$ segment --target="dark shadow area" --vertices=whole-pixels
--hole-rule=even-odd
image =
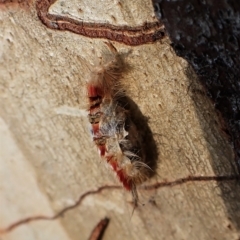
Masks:
[[[129,113],[129,120],[133,122],[133,123],[136,127],[137,136],[140,141],[140,145],[137,151],[140,149],[141,152],[135,152],[136,155],[142,156],[143,159],[145,159],[144,162],[146,164],[151,168],[147,170],[147,173],[149,178],[153,177],[156,173],[157,166],[158,160],[158,151],[157,146],[153,137],[153,133],[148,125],[148,119],[141,112],[139,108],[135,102],[130,98],[127,96],[123,96],[118,100],[119,104],[125,108]]]
[[[126,95],[127,85],[123,85],[121,84],[117,85],[116,94],[117,104],[123,108],[127,111],[127,118],[125,124],[125,129],[128,133],[127,139],[134,143],[135,146],[131,147],[131,152],[140,157],[142,163],[147,165],[149,167],[143,167],[139,165],[139,169],[144,171],[141,173],[146,176],[144,177],[142,182],[149,178],[153,177],[156,173],[158,160],[158,149],[154,139],[153,134],[148,124],[148,118],[143,115],[138,106],[130,97]],[[116,58],[118,62],[121,67],[123,73],[125,74],[132,71],[133,67],[127,62],[125,60],[129,55],[133,51],[129,50],[128,52],[121,52],[117,53]],[[140,160],[133,156],[131,160],[132,162]],[[105,56],[107,55],[105,52]],[[121,91],[118,90],[121,89]]]
[[[237,165],[233,158],[231,158],[224,160],[220,159],[215,156],[212,156],[211,164],[216,175],[217,176],[239,176],[239,180],[233,181],[217,181],[218,185],[221,190],[221,196],[227,209],[230,221],[232,221],[239,230],[240,226],[240,186],[239,182],[240,178],[238,171]],[[209,153],[213,152],[211,149],[213,145],[210,143],[215,140],[207,133],[208,129],[216,129],[216,125],[218,125],[213,117],[209,115],[208,118],[207,125],[199,120],[205,117],[204,114],[206,114],[206,110],[203,110],[203,106],[201,104],[208,100],[207,97],[206,91],[199,91],[194,82],[197,79],[194,79],[189,88],[189,92],[195,104],[196,112],[198,116],[200,125],[203,131],[204,137],[209,144]],[[190,69],[186,69],[186,74],[188,77],[188,79],[193,79],[191,72],[194,70]],[[225,134],[226,130],[225,126],[220,126],[220,133],[222,130],[222,135],[229,136]],[[216,149],[216,153],[221,154],[221,149]],[[218,114],[220,119],[220,123],[223,121],[222,116]],[[230,145],[230,138],[227,138]]]
[[[240,10],[240,2],[232,0],[228,1],[224,0],[216,1],[202,1],[194,0],[190,2],[188,0],[178,1],[153,0],[156,17],[165,24],[166,29],[172,42],[172,46],[177,54],[187,60],[193,68],[199,77],[201,82],[205,87],[208,95],[215,105],[216,109],[220,111],[226,122],[227,127],[226,131],[230,137],[233,143],[235,151],[235,156],[239,171],[240,173],[240,66],[240,28],[239,24]]]
[[[228,137],[229,143],[233,145],[235,154],[235,161],[231,159],[232,170],[229,170],[229,174],[240,174],[240,66],[240,27],[239,23],[240,11],[240,2],[232,0],[222,0],[216,1],[212,0],[206,1],[195,0],[191,1],[185,0],[179,1],[153,0],[153,4],[156,16],[164,24],[167,31],[172,42],[172,46],[178,56],[183,57],[192,66],[205,90],[203,94],[208,96],[221,116],[222,122],[222,128]],[[229,215],[229,219],[240,229],[240,189],[239,182],[218,182],[219,186],[222,192],[222,197]],[[196,111],[200,118],[202,113],[201,106],[197,105],[199,94],[192,92],[196,108]],[[221,174],[219,170],[219,162],[211,162],[216,175]],[[187,74],[191,81],[192,77],[188,68]],[[212,122],[210,122],[208,127],[213,127]],[[191,87],[190,91],[195,91],[194,87]],[[202,126],[203,130],[207,127],[202,125]]]

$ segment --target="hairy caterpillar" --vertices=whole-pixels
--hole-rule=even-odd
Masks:
[[[87,90],[89,106],[88,107],[88,118],[92,128],[93,141],[94,141],[99,151],[100,156],[108,163],[116,174],[121,183],[123,184],[124,188],[132,192],[134,204],[136,205],[138,201],[138,196],[136,188],[136,184],[140,184],[149,178],[151,169],[146,163],[146,158],[145,153],[142,149],[143,140],[139,132],[131,118],[131,113],[126,107],[127,103],[123,100],[126,96],[121,81],[125,66],[122,58],[113,45],[109,43],[106,43],[110,50],[113,56],[112,60],[106,63],[102,63],[94,69],[90,78],[87,84]]]

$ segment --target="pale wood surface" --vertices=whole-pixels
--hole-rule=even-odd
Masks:
[[[86,117],[77,109],[84,109],[85,83],[90,71],[90,64],[96,63],[105,47],[103,39],[89,39],[72,33],[49,30],[39,21],[33,3],[29,10],[13,6],[1,7],[0,14],[0,189],[0,229],[4,228],[17,221],[26,217],[40,215],[51,216],[75,202],[81,194],[104,185],[115,185],[119,182],[101,161],[92,142]],[[170,46],[169,39],[154,44],[144,45],[132,48],[118,43],[113,43],[120,52],[128,53],[125,60],[132,67],[125,79],[125,84],[129,85],[128,94],[147,118],[159,151],[157,176],[145,183],[147,184],[191,176],[230,175],[234,173],[232,148],[221,132],[214,108],[204,95],[191,69],[184,60],[176,56]],[[150,191],[139,190],[140,201],[146,205],[136,209],[132,217],[131,195],[122,190],[106,190],[98,194],[87,196],[79,206],[66,213],[60,219],[49,221],[35,221],[21,226],[1,236],[0,240],[57,239],[86,239],[99,220],[106,216],[110,218],[110,222],[103,240],[115,239],[238,239],[240,216],[239,186],[234,182],[217,183],[213,181],[207,182],[196,182]],[[58,2],[49,10],[53,13],[68,14],[80,19],[85,18],[100,22],[103,11],[108,15],[103,17],[104,21],[111,21],[111,13],[116,18],[114,24],[136,25],[145,21],[154,21],[151,6],[144,1],[121,1],[122,8],[115,11],[118,1],[110,1],[111,10],[106,11],[99,1],[90,6],[87,1],[75,1],[70,2],[66,1]]]

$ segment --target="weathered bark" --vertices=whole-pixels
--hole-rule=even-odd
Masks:
[[[132,217],[131,195],[117,186],[118,182],[99,157],[90,137],[87,120],[78,109],[84,109],[85,84],[93,63],[97,62],[105,47],[104,39],[91,39],[71,32],[48,29],[38,17],[35,2],[29,5],[13,5],[5,1],[5,5],[1,5],[0,66],[0,162],[0,230],[9,230],[2,233],[1,239],[87,239],[93,229],[101,219],[107,216],[110,220],[103,239],[238,239],[240,216],[239,187],[233,179],[236,169],[233,159],[234,155],[230,144],[220,129],[221,124],[213,106],[205,95],[192,69],[184,59],[177,57],[170,45],[169,39],[165,38],[152,44],[143,44],[133,48],[120,43],[113,44],[121,52],[125,53],[125,60],[130,67],[123,84],[128,87],[128,95],[147,119],[158,150],[157,171],[156,176],[144,184],[148,186],[160,182],[155,188],[146,189],[139,187],[140,202],[145,205],[135,209]],[[103,6],[98,1],[89,6],[93,1],[76,1],[56,2],[50,9],[50,13],[99,22],[109,22],[117,25],[140,26],[146,21],[155,22],[150,2],[112,1]],[[20,223],[14,228],[6,228],[15,223]],[[221,179],[213,176],[225,176]],[[193,176],[203,176],[197,179]]]
[[[194,69],[206,89],[207,94],[214,103],[216,108],[221,113],[227,125],[222,127],[232,140],[234,146],[236,162],[240,170],[240,79],[239,81],[240,73],[240,51],[239,47],[240,41],[239,14],[240,16],[240,2],[232,0],[228,1],[224,0],[216,1],[201,1],[195,0],[190,2],[186,0],[182,1],[171,1],[153,0],[156,15],[166,27],[172,41],[172,45],[178,55],[186,59]]]

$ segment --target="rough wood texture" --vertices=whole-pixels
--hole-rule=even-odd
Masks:
[[[125,61],[132,67],[125,79],[129,96],[147,119],[158,149],[158,167],[156,176],[147,182],[146,186],[162,182],[156,189],[139,188],[140,202],[146,205],[136,208],[132,217],[131,195],[118,187],[118,182],[99,157],[90,137],[87,120],[78,109],[84,109],[85,85],[92,64],[97,62],[105,46],[104,39],[91,39],[66,31],[49,30],[38,18],[34,2],[27,9],[26,5],[3,2],[0,12],[0,23],[1,27],[0,40],[0,115],[1,119],[0,124],[0,227],[2,231],[1,240],[30,239],[69,239],[73,240],[87,239],[98,222],[105,217],[111,219],[104,235],[104,240],[115,239],[239,239],[240,205],[240,187],[232,178],[220,178],[217,182],[215,177],[207,179],[202,178],[180,180],[189,176],[230,176],[235,174],[236,167],[233,160],[233,151],[228,141],[220,130],[220,124],[212,105],[202,92],[202,87],[198,84],[196,76],[185,60],[176,56],[170,45],[170,41],[166,38],[153,44],[141,45],[133,48],[119,43],[114,43],[115,47],[126,55]],[[92,6],[94,13],[89,8],[88,1],[57,2],[49,9],[53,14],[66,15],[79,19],[90,19],[94,15],[94,21],[101,22],[101,15],[110,22],[114,14],[114,25],[140,26],[146,21],[150,22],[155,21],[150,2],[142,1],[110,1],[111,11],[107,11],[98,1]],[[24,219],[27,221],[4,232],[12,224]],[[165,184],[180,179],[178,184]],[[120,2],[121,10],[115,11]]]
[[[226,126],[222,127],[232,140],[235,151],[235,160],[238,165],[239,172],[240,174],[240,126],[239,122],[240,118],[240,70],[239,66],[240,62],[240,27],[239,29],[240,2],[232,0],[227,1],[221,0],[217,2],[213,1],[202,1],[194,0],[190,2],[188,0],[176,1],[153,0],[156,15],[165,25],[172,41],[172,45],[177,54],[187,60],[193,67],[206,89],[207,94],[214,104],[216,108],[221,114],[226,122]]]

